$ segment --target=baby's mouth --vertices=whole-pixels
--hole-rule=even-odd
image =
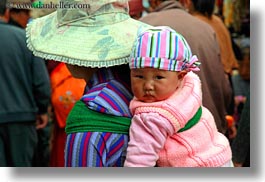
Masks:
[[[153,100],[154,98],[155,97],[151,94],[146,94],[145,93],[144,98],[148,100]]]

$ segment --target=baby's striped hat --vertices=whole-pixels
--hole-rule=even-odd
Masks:
[[[201,64],[198,61],[197,56],[193,55],[189,46],[184,37],[169,27],[165,26],[159,26],[152,28],[148,29],[139,34],[134,44],[130,57],[130,65],[129,63],[131,69],[149,67],[172,71],[180,71],[184,70],[191,71],[197,71],[201,70],[197,67]]]

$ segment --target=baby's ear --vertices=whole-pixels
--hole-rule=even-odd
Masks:
[[[187,71],[185,70],[178,72],[178,79],[180,80],[184,78],[184,77],[187,73]]]

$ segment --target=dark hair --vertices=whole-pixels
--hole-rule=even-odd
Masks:
[[[195,10],[202,14],[208,16],[206,17],[211,17],[214,11],[215,5],[215,0],[192,0]]]
[[[130,69],[128,64],[121,64],[123,65],[119,65],[110,67],[111,69],[114,73],[114,74],[118,74],[117,75],[121,82],[122,81],[124,85],[124,87],[125,85],[130,92],[131,90],[131,86],[130,73]]]
[[[0,15],[4,15],[4,14],[6,10],[6,0],[0,0]]]
[[[15,8],[11,8],[10,11],[11,12],[17,13],[24,12],[30,12],[30,10],[29,9]]]

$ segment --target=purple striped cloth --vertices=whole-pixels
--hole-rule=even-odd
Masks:
[[[65,151],[65,160],[66,158],[65,165],[67,167],[122,167],[124,163],[125,159],[128,140],[128,135],[110,133],[106,132],[84,132],[82,133],[75,133],[67,136],[66,146],[68,146]]]
[[[127,136],[129,135],[106,132],[80,132],[76,133],[68,134],[65,147],[65,167],[122,167],[124,163],[126,155],[126,151],[129,137]],[[131,117],[131,114],[129,110],[129,103],[132,98],[132,94],[128,89],[127,83],[123,83],[110,69],[101,68],[93,75],[91,81],[86,85],[85,93],[81,99],[86,104],[89,109],[103,113],[114,115],[116,116]]]
[[[110,69],[106,69],[102,68],[97,73],[93,75],[91,80],[90,83],[86,86],[85,93],[82,97],[81,100],[87,105],[89,109],[103,113],[109,114],[117,116],[131,117],[131,114],[128,107],[129,103],[132,98],[132,95],[124,85],[122,85],[120,80],[112,73]]]

